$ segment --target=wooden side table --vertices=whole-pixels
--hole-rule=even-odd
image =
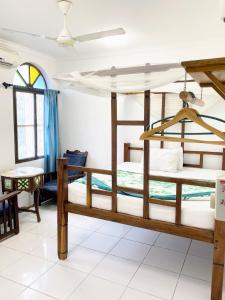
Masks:
[[[30,206],[26,207],[23,207],[19,208],[19,211],[35,213],[37,217],[37,221],[40,222],[41,220],[39,210],[40,187],[43,185],[43,179],[44,173],[43,169],[39,168],[27,167],[21,167],[1,174],[2,184],[2,192],[5,193],[15,191],[19,191],[23,192],[24,191],[30,193],[34,195],[34,204]],[[32,209],[34,206],[34,210]]]

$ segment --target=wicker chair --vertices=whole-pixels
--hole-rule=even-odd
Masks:
[[[18,207],[18,201],[17,196],[20,192],[16,191],[9,194],[3,195],[0,198],[0,241],[15,234],[19,234],[19,228]]]

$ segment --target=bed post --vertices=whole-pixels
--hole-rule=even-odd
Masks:
[[[117,212],[117,94],[113,92],[112,94],[111,92],[111,123],[112,121],[111,130],[112,130],[111,137],[112,141],[111,142],[112,149],[110,150],[112,151],[111,155],[112,163],[111,161],[112,175],[112,210],[113,212]]]
[[[166,98],[166,94],[164,91],[162,94],[162,100],[161,115],[161,119],[164,119],[165,118],[165,114]],[[161,141],[160,144],[160,148],[164,148],[164,141]],[[164,133],[164,132],[162,132],[161,134],[163,137]],[[160,123],[163,124],[163,122]]]
[[[185,136],[185,128],[186,130],[185,122],[182,122],[181,125],[181,138],[184,138]],[[185,145],[183,141],[181,144],[181,146],[183,149],[184,152]],[[183,109],[185,106],[185,104],[183,100]]]
[[[213,265],[212,281],[211,300],[222,300],[223,284],[224,263],[225,242],[225,221],[220,221],[216,220],[215,222],[214,243]]]
[[[58,186],[57,205],[58,209],[56,210],[58,211],[57,216],[58,238],[58,256],[60,260],[64,260],[67,258],[68,250],[68,212],[65,211],[65,205],[68,200],[68,177],[67,170],[68,160],[64,158],[60,158],[59,160],[58,158],[58,167],[57,182]]]
[[[225,148],[223,148],[223,152],[222,163],[222,170],[225,170]]]
[[[143,185],[144,189],[143,202],[144,200],[143,211],[143,217],[147,219],[149,218],[149,153],[149,140],[144,140],[144,181]],[[145,131],[148,125],[149,125],[150,117],[150,91],[145,91],[144,96],[144,129]]]
[[[124,143],[124,162],[130,162],[130,143]]]

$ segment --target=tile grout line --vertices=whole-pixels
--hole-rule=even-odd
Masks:
[[[192,243],[192,239],[191,242],[186,253],[185,258],[180,271],[179,274],[176,284],[173,295],[172,296],[171,300],[173,300],[178,286],[182,272],[187,258],[189,251]]]
[[[126,238],[126,235],[131,231],[133,227],[129,228],[129,230],[120,237],[114,235],[103,233],[98,231],[105,225],[107,221],[103,221],[101,225],[93,231],[86,228],[73,225],[71,226],[86,230],[89,230],[91,233],[79,244],[73,246],[72,251],[78,246],[97,252],[104,253],[87,247],[81,246],[81,243],[85,242],[92,234],[97,233],[107,236],[114,237],[118,238],[118,240],[112,248],[106,253],[104,252],[105,255],[103,257],[95,266],[90,272],[78,270],[87,275],[73,291],[68,297],[67,299],[72,295],[87,278],[91,275],[95,277],[104,279],[106,281],[116,283],[116,282],[91,274],[98,266],[107,256],[107,255],[111,255],[117,257],[119,257],[110,253],[111,250],[117,246],[117,245],[122,239],[130,241],[141,244],[150,246],[150,248],[145,256],[140,263],[136,271],[133,275],[126,286],[123,285],[125,288],[121,295],[119,299],[121,299],[128,288],[130,283],[142,265],[145,265],[144,261],[147,256],[151,250],[153,246],[184,254],[184,252],[174,250],[163,247],[156,245],[156,243],[159,238],[161,234],[160,232],[152,245]],[[37,278],[28,286],[19,283],[4,277],[0,275],[3,278],[25,287],[25,289],[21,294],[27,289],[31,289],[31,290],[39,292],[41,294],[46,295],[41,292],[30,287],[35,281],[40,279],[40,277],[44,276],[48,271],[57,265],[59,261],[54,262],[46,259],[48,261],[54,263],[52,266]],[[189,255],[189,251],[192,244],[192,239],[191,242],[186,253],[181,269],[179,273],[175,272],[177,274],[179,274],[174,292],[172,298],[173,299],[180,279],[181,275],[183,269],[188,255]],[[24,254],[18,261],[27,254],[36,257],[35,255],[8,247],[4,245],[2,247],[9,248],[22,254]],[[187,275],[187,277],[200,280],[204,282],[208,282],[208,281]],[[38,234],[27,231],[24,231],[25,233],[29,233],[38,236],[40,235]],[[120,258],[130,261],[134,261],[133,260],[121,257]],[[58,299],[51,296],[45,294],[53,299]],[[140,292],[151,295],[141,290]],[[131,289],[139,291],[139,289],[132,288]],[[154,267],[160,269],[160,267]],[[163,267],[162,270],[166,270]],[[159,296],[152,295],[153,296],[157,297]],[[39,258],[45,260],[45,259],[38,257]],[[200,256],[192,255],[198,257]],[[75,267],[71,269],[76,269]]]
[[[99,251],[94,250],[94,251],[98,252],[103,253],[105,254],[103,258],[99,261],[91,271],[87,273],[87,275],[73,291],[66,299],[67,300],[68,300],[71,295],[76,291],[87,278],[91,276],[89,275],[95,276],[92,273],[97,267],[105,258],[108,254],[109,256],[110,251],[112,251],[112,249],[116,247],[121,240],[122,240],[126,233],[125,234],[120,237],[120,238],[118,237],[119,240],[115,244],[107,253]],[[100,233],[96,231],[103,227],[106,223],[104,220],[104,224],[94,231],[92,232],[95,233]],[[127,233],[132,229],[130,228]],[[91,248],[87,248],[85,247],[83,248],[89,249]],[[104,279],[107,281],[110,281],[106,279]],[[107,236],[106,234],[105,236]],[[83,247],[82,245],[81,247]],[[94,249],[90,249],[92,250]]]
[[[16,298],[20,296],[25,292],[27,291],[25,290],[30,290],[34,292],[36,292],[40,294],[48,297],[54,300],[58,300],[58,299],[45,293],[38,291],[30,287],[26,287],[26,289],[22,291],[19,295],[15,296],[17,297],[13,299],[17,300],[15,299],[18,299]]]
[[[151,250],[153,245],[154,245],[155,241],[159,238],[157,237],[153,243],[152,245],[149,245],[150,247],[146,254],[140,263],[137,269],[133,275],[130,279],[125,288],[123,292],[118,300],[121,300],[126,291],[129,287],[129,285],[133,279],[136,274],[139,270],[143,263],[145,259]]]

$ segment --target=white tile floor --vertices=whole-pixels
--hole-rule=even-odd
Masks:
[[[57,257],[56,236],[56,209],[55,205],[41,206],[42,223],[38,224],[34,216],[30,214],[20,214],[21,231],[19,235],[0,243],[0,299],[7,300],[15,299],[20,300],[48,300],[53,299],[102,300],[210,300],[210,286],[212,263],[212,246],[206,243],[191,240],[119,224],[71,214],[69,218],[69,255],[67,260],[59,261]],[[225,289],[223,299],[225,300]]]

